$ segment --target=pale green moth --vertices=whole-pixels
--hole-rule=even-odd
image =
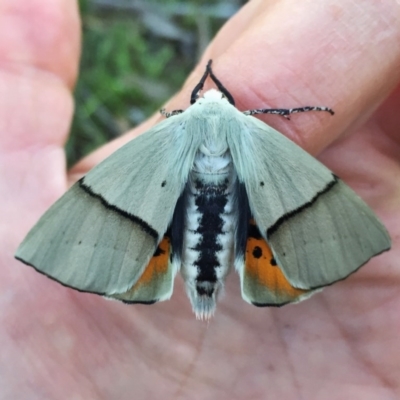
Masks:
[[[372,211],[357,195],[327,168],[283,135],[251,115],[261,113],[286,115],[306,111],[333,111],[324,107],[307,107],[292,109],[265,109],[240,112],[235,108],[233,98],[211,71],[211,60],[203,77],[192,93],[192,105],[187,109],[163,114],[168,118],[124,146],[94,168],[61,197],[42,217],[28,234],[16,252],[16,258],[66,286],[130,303],[153,303],[171,298],[175,274],[181,272],[193,310],[198,318],[208,318],[214,314],[217,298],[221,294],[227,274],[233,265],[240,275],[243,300],[259,306],[277,306],[302,300],[323,287],[345,278],[357,270],[371,258],[390,248],[390,238],[385,228]],[[207,77],[211,78],[218,88],[198,96]]]

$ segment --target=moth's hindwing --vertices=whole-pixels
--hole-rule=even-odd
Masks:
[[[281,306],[286,304],[300,301],[310,296],[314,292],[295,288],[291,285],[277,264],[270,248],[259,232],[259,231],[253,220],[250,223],[249,231],[244,258],[243,272],[241,273],[242,295],[245,300],[257,306]]]
[[[170,262],[170,254],[171,250],[170,245],[170,239],[168,236],[164,236],[163,240],[159,244],[153,256],[140,277],[134,285],[129,290],[124,293],[112,295],[108,297],[123,301],[127,303],[141,303],[148,304],[169,299],[172,295],[173,287],[174,275],[172,266]]]

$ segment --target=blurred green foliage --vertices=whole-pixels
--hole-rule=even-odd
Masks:
[[[134,0],[80,0],[83,34],[83,43],[79,78],[75,92],[76,107],[69,140],[66,146],[68,165],[72,165],[89,152],[133,127],[157,110],[180,87],[204,48],[221,26],[240,6],[243,1],[215,1],[208,3],[195,0],[178,1]]]

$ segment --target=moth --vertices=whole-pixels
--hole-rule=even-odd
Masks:
[[[192,91],[190,108],[163,113],[167,118],[140,136],[131,141],[95,167],[65,193],[41,218],[28,234],[16,252],[16,258],[45,275],[68,287],[129,303],[149,304],[169,299],[172,294],[175,275],[180,271],[196,318],[207,319],[213,315],[228,272],[234,267],[240,275],[242,299],[256,306],[280,306],[301,301],[324,287],[347,277],[370,259],[390,248],[390,238],[385,228],[372,211],[355,193],[327,168],[283,135],[253,116],[257,114],[278,114],[286,117],[296,112],[317,111],[334,112],[327,107],[306,107],[290,109],[259,109],[241,112],[235,106],[233,97],[213,73],[210,60],[200,81]],[[199,96],[208,77],[218,87]]]

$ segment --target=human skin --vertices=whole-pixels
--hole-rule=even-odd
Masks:
[[[288,121],[277,116],[260,117],[321,160],[355,190],[376,212],[389,230],[393,243],[392,250],[375,258],[351,277],[328,288],[306,301],[278,309],[254,307],[242,301],[237,274],[232,273],[227,280],[225,296],[220,302],[214,319],[210,323],[196,322],[179,276],[171,300],[150,306],[129,306],[65,288],[13,259],[15,249],[29,229],[46,209],[79,177],[122,145],[154,124],[161,117],[155,116],[141,126],[90,155],[70,171],[66,171],[63,145],[67,137],[73,110],[72,90],[76,77],[80,47],[79,18],[75,0],[0,0],[0,323],[0,399],[165,399],[217,400],[233,399],[336,400],[351,399],[376,400],[397,399],[400,395],[400,183],[400,5],[398,1],[303,0],[253,0],[228,22],[214,40],[180,92],[167,105],[168,109],[187,108],[191,90],[204,70],[206,60],[213,58],[215,73],[234,96],[239,110],[266,107],[288,108],[306,105],[332,106],[336,113],[333,117],[326,113],[296,114]]]

